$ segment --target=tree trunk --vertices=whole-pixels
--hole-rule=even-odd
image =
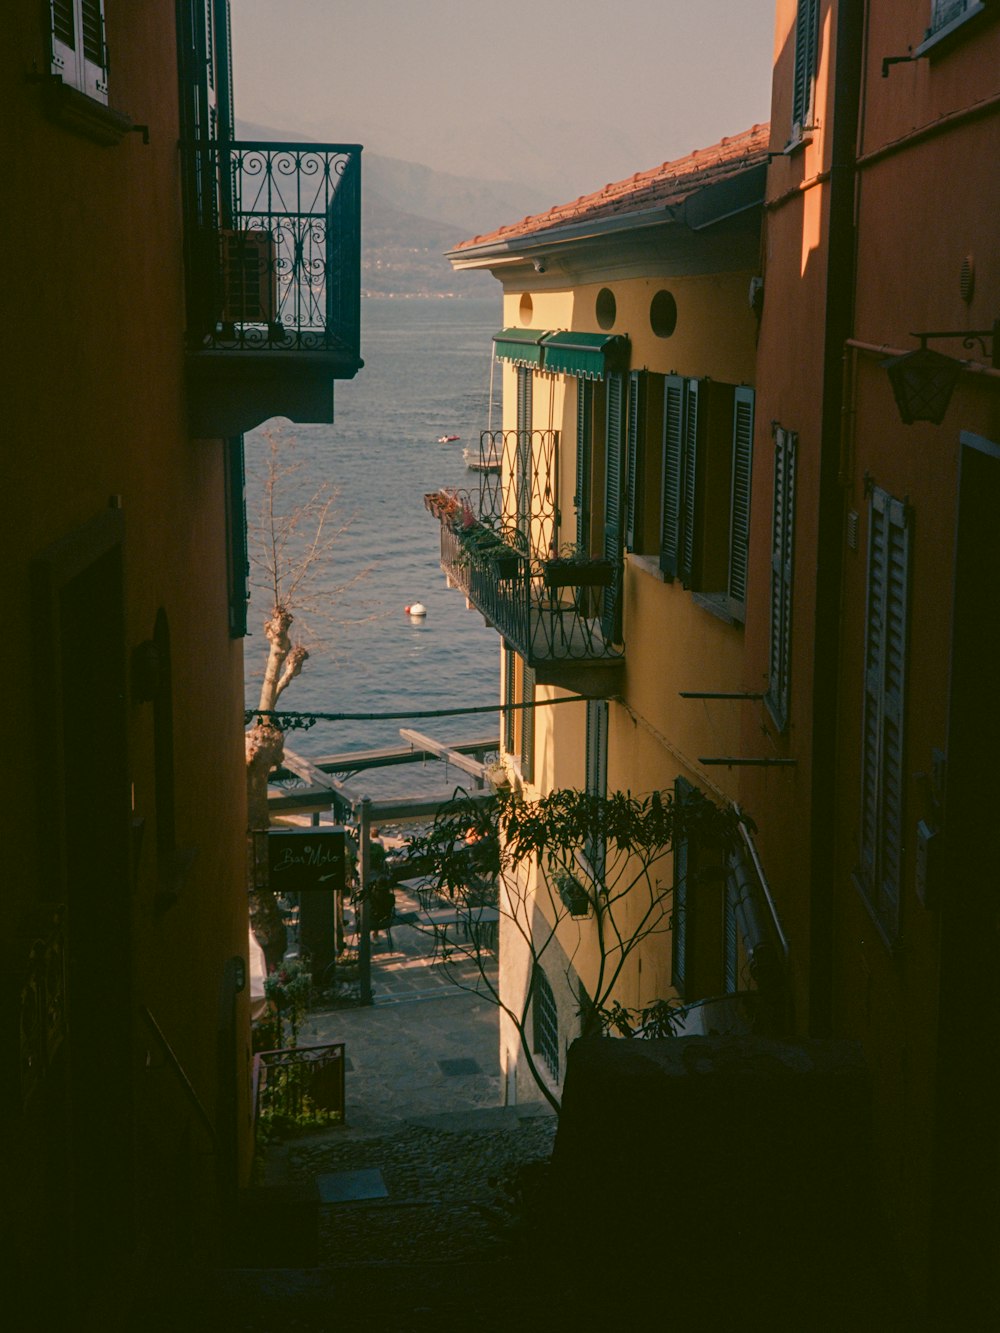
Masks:
[[[283,732],[280,726],[265,717],[258,719],[246,734],[246,758],[248,813],[248,891],[251,929],[263,952],[268,972],[274,971],[281,964],[287,945],[287,933],[275,896],[268,883],[267,843],[266,834],[270,822],[267,795],[269,774],[282,763],[284,755]],[[293,645],[289,636],[293,616],[280,604],[274,607],[271,618],[263,627],[270,646],[258,707],[263,712],[273,711],[283,690],[300,672],[309,653],[299,645]]]

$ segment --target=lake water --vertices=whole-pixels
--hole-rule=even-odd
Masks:
[[[439,563],[439,524],[423,507],[423,493],[443,485],[478,489],[478,475],[465,467],[462,446],[478,447],[479,432],[488,425],[491,337],[501,326],[500,295],[494,300],[383,300],[362,304],[363,368],[354,381],[336,384],[334,425],[270,424],[295,445],[286,454],[301,466],[289,493],[305,497],[321,482],[338,487],[337,519],[348,524],[314,578],[300,617],[311,658],[278,703],[282,710],[365,713],[496,705],[499,686],[499,639],[456,591],[447,589]],[[498,734],[497,712],[475,716],[413,720],[324,722],[289,734],[289,747],[309,757],[401,743],[398,729],[405,725],[446,741]],[[352,788],[375,797],[448,792],[463,776],[435,762],[363,772],[351,781]],[[248,706],[255,705],[267,649],[261,626],[271,606],[265,593],[252,593],[245,649]],[[248,515],[252,529],[262,494],[266,427],[246,435]],[[419,600],[427,607],[426,620],[412,621],[403,608]],[[441,445],[437,437],[457,433],[461,440]],[[493,425],[499,427],[499,408],[494,406]],[[493,397],[499,402],[499,368]]]

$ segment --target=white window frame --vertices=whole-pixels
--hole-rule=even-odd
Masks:
[[[93,100],[106,105],[108,101],[107,52],[105,29],[104,0],[50,0],[51,73]],[[99,52],[94,50],[93,42],[85,42],[85,32],[88,25],[92,28],[95,23],[99,29]]]

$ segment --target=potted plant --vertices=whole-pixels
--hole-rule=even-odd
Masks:
[[[550,588],[567,587],[610,587],[613,581],[614,569],[612,562],[606,557],[592,555],[584,549],[574,546],[562,550],[559,554],[553,555],[543,563],[543,579],[545,586]]]

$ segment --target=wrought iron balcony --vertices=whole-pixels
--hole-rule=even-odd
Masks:
[[[187,283],[187,341],[193,432],[208,435],[235,435],[269,416],[283,415],[297,421],[332,421],[334,380],[354,377],[360,366],[360,147],[352,145],[286,144],[239,141],[206,141],[184,146]]]
[[[481,445],[485,457],[502,460],[498,473],[483,470],[478,494],[444,490],[424,495],[425,506],[440,522],[441,565],[449,580],[534,670],[538,683],[560,685],[586,694],[605,695],[613,686],[613,669],[624,665],[624,646],[612,638],[622,586],[621,564],[600,558],[552,558],[559,518],[554,504],[558,438],[556,432],[508,432],[484,432]]]

